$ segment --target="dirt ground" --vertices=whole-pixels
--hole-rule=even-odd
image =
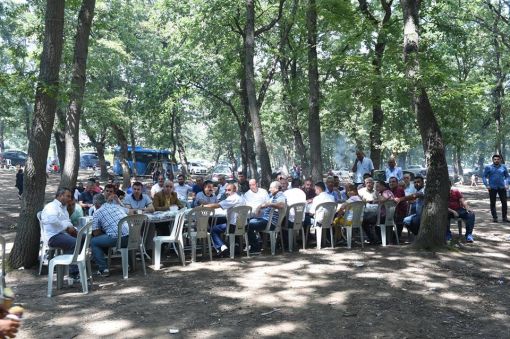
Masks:
[[[120,260],[115,261],[111,277],[95,279],[92,292],[83,296],[79,284],[56,291],[54,298],[46,298],[47,275],[38,276],[34,268],[12,271],[7,274],[7,284],[15,290],[17,300],[26,310],[19,338],[88,338],[97,337],[120,338],[252,338],[260,337],[307,338],[510,338],[509,302],[510,266],[510,224],[492,223],[489,212],[488,198],[483,188],[460,187],[476,212],[475,243],[467,244],[462,241],[444,252],[434,253],[416,251],[408,244],[347,249],[343,248],[317,250],[311,249],[290,254],[264,255],[250,258],[216,259],[199,258],[199,262],[190,264],[188,252],[186,267],[179,266],[175,256],[163,261],[163,269],[159,271],[148,270],[148,275],[144,277],[139,266],[126,280],[122,280]],[[15,224],[20,208],[14,186],[14,172],[2,171],[0,179],[4,192],[0,205],[0,225],[2,234],[12,243],[16,231],[11,225]],[[50,177],[48,192],[54,192],[58,177]],[[170,334],[169,329],[178,329],[180,333]]]

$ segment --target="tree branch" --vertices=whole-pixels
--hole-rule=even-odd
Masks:
[[[266,78],[259,91],[259,94],[257,100],[257,106],[260,111],[261,107],[268,89],[271,82],[273,78],[278,64],[280,60],[278,56],[274,61],[272,66]]]
[[[281,19],[283,11],[283,7],[285,0],[280,0],[279,5],[278,13],[277,17],[272,20],[271,22],[266,25],[262,26],[262,27],[255,31],[255,37],[256,37],[265,32],[269,30]]]
[[[368,5],[366,0],[358,0],[359,4],[359,8],[360,10],[365,16],[374,26],[378,26],[379,24],[379,22],[373,15],[369,10]],[[383,0],[381,0],[381,2],[386,2]]]

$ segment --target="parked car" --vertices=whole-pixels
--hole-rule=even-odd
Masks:
[[[420,165],[408,165],[406,169],[402,170],[404,171],[412,173],[414,176],[419,175],[425,177],[427,173],[427,169],[423,167]]]
[[[228,165],[217,165],[213,170],[211,175],[211,179],[213,182],[217,182],[220,175],[224,175],[227,181],[235,180],[234,179],[231,169]]]
[[[191,174],[196,175],[206,175],[207,173],[207,168],[204,166],[196,162],[189,162],[188,165],[188,169]]]
[[[99,167],[99,159],[97,155],[98,154],[90,153],[82,153],[80,156],[80,167],[81,169],[94,168]],[[105,160],[106,166],[110,168],[110,162]]]
[[[3,152],[5,153],[0,154],[0,163],[3,164],[5,163],[7,165],[8,160],[10,160],[10,164],[11,166],[15,166],[19,165],[21,166],[25,166],[27,157],[27,155],[25,152],[17,150],[11,150],[7,151]]]

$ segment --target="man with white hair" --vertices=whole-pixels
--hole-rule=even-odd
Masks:
[[[249,179],[249,189],[245,194],[244,192],[244,197],[246,205],[252,207],[253,212],[258,209],[260,205],[266,202],[268,196],[268,192],[263,188],[258,187],[256,179]]]
[[[269,194],[265,202],[258,207],[256,211],[257,216],[262,209],[262,215],[263,216],[251,219],[248,225],[248,234],[250,246],[251,248],[250,253],[260,253],[260,245],[257,237],[257,233],[265,229],[269,221],[269,217],[272,209],[275,209],[272,215],[271,222],[271,228],[275,228],[278,221],[279,215],[278,209],[283,208],[286,204],[286,200],[282,192],[280,191],[281,187],[281,183],[278,181],[273,181],[270,185],[269,190]]]
[[[157,181],[152,187],[150,191],[151,198],[154,199],[155,194],[162,191],[164,187],[164,176],[162,175],[158,175],[157,180]]]

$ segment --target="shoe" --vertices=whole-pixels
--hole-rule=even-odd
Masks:
[[[228,248],[226,245],[222,245],[220,249],[217,253],[217,256],[220,257],[224,257],[225,254],[227,254]]]
[[[446,236],[446,241],[449,242],[452,240],[452,234],[450,233],[449,232]]]
[[[466,234],[466,242],[471,243],[475,242],[474,241],[473,235],[472,234],[468,234],[467,236]]]
[[[493,222],[496,223],[498,222],[498,219],[497,218],[493,218]]]
[[[103,269],[105,270],[98,270],[96,273],[96,275],[104,277],[108,277],[110,274],[108,269]]]
[[[505,218],[501,221],[509,223],[510,221],[509,219]]]

